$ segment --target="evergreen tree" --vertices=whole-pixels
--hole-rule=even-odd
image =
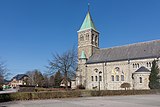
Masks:
[[[59,70],[58,73],[57,71],[54,77],[54,86],[59,87],[60,87],[60,85],[62,80],[62,76],[60,72]]]
[[[152,62],[151,73],[149,77],[149,85],[150,89],[156,89],[160,88],[160,84],[158,76],[159,70],[157,63],[157,61],[155,60]]]
[[[52,87],[55,85],[54,80],[55,82],[54,75],[52,75],[51,77],[50,75],[49,82],[49,86]]]

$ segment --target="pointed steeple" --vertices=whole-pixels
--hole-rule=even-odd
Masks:
[[[86,59],[86,56],[84,51],[82,51],[80,59]]]
[[[88,29],[93,29],[97,31],[92,19],[91,15],[90,14],[89,5],[88,8],[88,12],[85,18],[81,27],[79,31],[85,30]]]

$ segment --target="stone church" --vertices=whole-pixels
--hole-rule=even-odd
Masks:
[[[88,12],[83,22],[79,31],[78,32],[78,68],[76,72],[76,85],[80,85],[82,84],[86,89],[91,90],[123,90],[120,87],[122,83],[130,83],[131,87],[130,89],[149,89],[148,85],[149,81],[149,77],[153,59],[159,60],[160,56],[160,40],[156,40],[145,42],[126,45],[122,46],[118,46],[109,48],[101,49],[99,47],[99,33],[96,28],[94,24],[89,11]],[[160,61],[158,61],[158,65],[160,66]]]

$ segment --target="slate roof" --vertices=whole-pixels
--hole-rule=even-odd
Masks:
[[[150,70],[143,66],[141,67],[137,70],[134,72],[150,72]]]
[[[127,45],[123,46],[111,47],[113,48],[100,49],[98,50],[88,59],[87,64],[93,63],[108,62],[118,61],[129,60],[139,59],[150,58],[159,58],[160,56],[160,40],[154,40],[152,41],[144,42],[132,44]]]
[[[20,80],[24,77],[27,76],[28,78],[28,75],[24,74],[19,74],[14,77],[13,78],[13,79]]]

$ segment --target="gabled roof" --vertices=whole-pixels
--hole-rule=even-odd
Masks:
[[[85,18],[81,27],[79,31],[86,30],[87,29],[91,29],[96,30],[96,28],[94,24],[91,16],[89,10]]]
[[[28,77],[28,75],[24,74],[19,74],[15,76],[14,75],[13,79],[20,80],[24,77]]]
[[[92,63],[109,62],[117,61],[130,60],[138,59],[151,58],[159,58],[160,56],[160,40],[155,40],[153,41],[143,42],[134,44],[130,44],[128,45],[115,47],[111,48],[101,49],[97,50],[88,60],[87,62],[88,64]]]
[[[137,70],[134,72],[150,72],[150,70],[143,66],[141,67]]]

